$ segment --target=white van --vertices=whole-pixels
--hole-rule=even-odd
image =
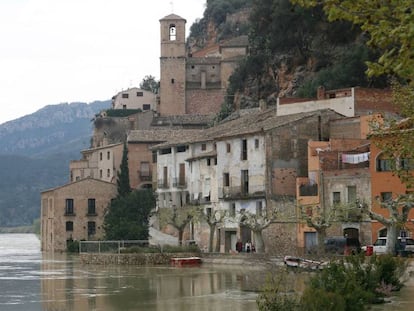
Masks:
[[[399,237],[396,246],[397,250],[401,250],[403,245],[405,244],[405,248],[404,250],[409,254],[414,253],[414,240],[411,238]],[[372,246],[373,246],[373,253],[378,254],[385,254],[386,252],[387,237],[379,237],[375,242]],[[361,250],[366,251],[366,246],[363,246]]]

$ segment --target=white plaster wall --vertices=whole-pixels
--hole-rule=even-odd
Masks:
[[[297,113],[308,112],[314,111],[322,109],[331,109],[335,111],[348,117],[355,117],[355,103],[354,96],[350,97],[345,97],[328,99],[318,100],[288,104],[284,104],[280,105],[278,99],[277,104],[277,115],[280,116],[293,114]],[[351,90],[354,91],[354,89]]]

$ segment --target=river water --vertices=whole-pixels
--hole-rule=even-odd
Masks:
[[[258,310],[256,303],[257,291],[262,285],[267,272],[260,268],[203,265],[195,268],[120,266],[104,266],[82,265],[76,256],[68,256],[64,254],[45,255],[40,252],[40,242],[34,234],[0,234],[0,311],[72,311],[101,310],[108,311],[151,310],[164,311],[253,311]],[[381,310],[406,311],[414,309],[414,283],[412,279],[394,299],[392,303],[373,307],[373,310]],[[302,287],[303,281],[297,283]]]

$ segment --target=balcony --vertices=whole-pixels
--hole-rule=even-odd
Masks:
[[[157,183],[157,187],[160,189],[168,189],[169,187],[169,185],[168,180],[159,179]]]
[[[151,181],[152,179],[152,173],[147,171],[140,171],[139,170],[138,175],[141,181]]]
[[[185,179],[179,178],[173,178],[173,187],[178,188],[185,188],[187,187],[187,183],[186,183]]]
[[[241,186],[231,187],[227,187],[219,188],[219,198],[222,199],[244,199],[257,198],[261,198],[265,197],[265,192],[264,185],[249,185],[248,189],[244,189],[246,188]]]
[[[318,196],[318,184],[314,183],[304,183],[299,186],[299,196]]]

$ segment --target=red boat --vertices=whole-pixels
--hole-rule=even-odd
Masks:
[[[201,258],[199,257],[178,257],[174,258],[171,258],[170,262],[172,266],[178,266],[176,267],[187,266],[197,266],[201,264],[202,262]]]

